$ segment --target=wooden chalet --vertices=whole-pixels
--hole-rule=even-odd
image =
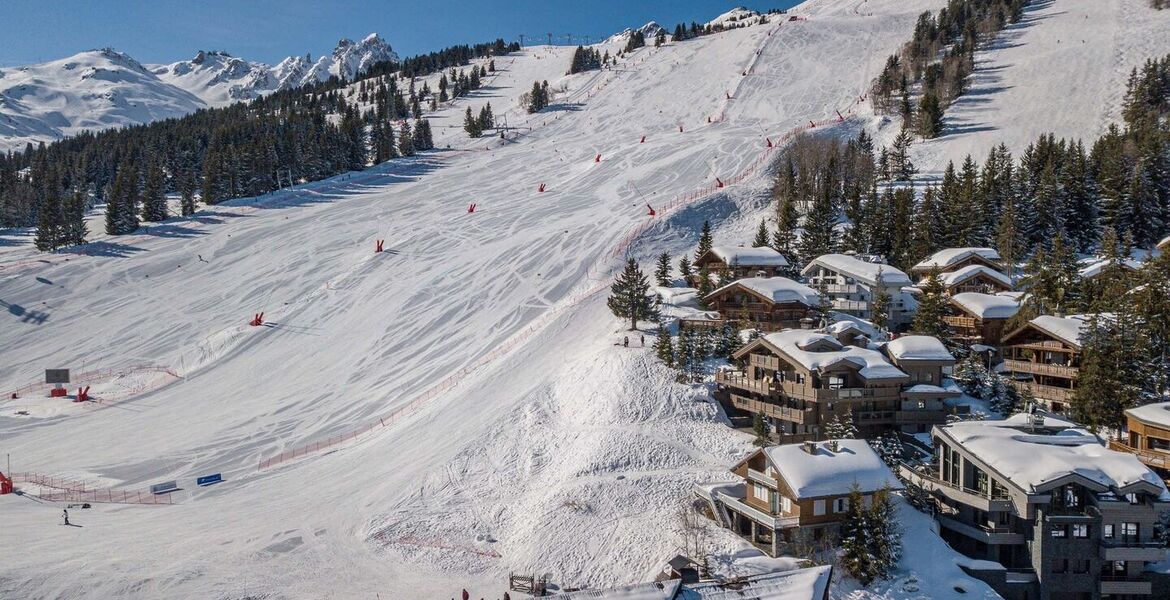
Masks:
[[[947,414],[951,412],[947,405],[947,400],[961,396],[961,392],[942,387],[943,378],[950,375],[956,362],[954,357],[940,340],[934,337],[921,335],[903,335],[887,343],[883,349],[892,364],[909,376],[909,381],[903,385],[901,393],[901,405],[898,412],[898,427],[906,433],[925,433],[930,431],[932,426],[945,423]]]
[[[790,264],[781,253],[769,247],[735,247],[715,246],[705,253],[697,257],[693,264],[696,274],[704,265],[712,275],[727,271],[734,278],[761,277],[775,277],[781,275]]]
[[[1165,480],[1170,480],[1170,401],[1145,405],[1126,410],[1126,430],[1121,440],[1110,440],[1109,445],[1111,449],[1127,452],[1136,455],[1139,460]]]
[[[991,294],[1013,290],[1013,285],[1010,277],[996,270],[984,265],[969,265],[956,270],[939,274],[940,279],[948,295],[952,295],[969,292]],[[922,288],[926,283],[929,274],[919,282],[918,287]]]
[[[978,345],[999,346],[1007,321],[1019,311],[1019,300],[1010,296],[971,292],[954,294],[949,299],[948,314],[944,315],[944,320],[950,328],[955,340],[968,346]]]
[[[973,247],[966,247],[962,248],[950,248],[938,251],[912,267],[911,273],[922,278],[936,270],[940,273],[947,273],[954,272],[969,266],[983,266],[1002,273],[1003,269],[1002,260],[997,251],[991,248]]]
[[[1068,406],[1075,390],[1082,350],[1081,340],[1086,324],[1085,316],[1063,317],[1042,315],[1003,337],[1001,344],[1004,357],[1004,368],[1011,376],[1013,385],[1022,390],[1028,389],[1039,403],[1054,412],[1063,412]]]
[[[849,507],[848,497],[853,486],[857,485],[866,503],[876,491],[886,488],[901,489],[900,482],[864,439],[844,439],[774,446],[758,449],[730,469],[741,481],[734,484],[697,484],[695,494],[709,502],[713,513],[721,524],[773,556],[789,554],[807,556],[810,550],[829,547],[837,543],[841,524]]]
[[[766,331],[774,331],[797,328],[810,323],[819,304],[819,297],[816,291],[802,284],[783,277],[753,277],[734,281],[714,291],[705,298],[709,309],[717,312],[722,319],[739,321],[744,326]]]

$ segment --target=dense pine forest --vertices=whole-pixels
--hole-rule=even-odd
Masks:
[[[88,207],[104,202],[108,204],[106,232],[115,235],[133,232],[140,222],[167,219],[166,193],[179,193],[183,214],[194,212],[196,193],[205,204],[263,194],[297,182],[314,181],[433,147],[430,125],[422,115],[422,104],[429,101],[431,107],[477,88],[488,67],[457,69],[475,58],[499,55],[519,48],[497,39],[494,43],[454,47],[393,63],[376,64],[347,95],[344,89],[352,83],[335,78],[313,86],[279,92],[251,101],[140,126],[86,134],[0,156],[0,227],[38,225],[37,247],[45,251],[84,242],[87,233],[81,219]],[[416,89],[413,78],[450,68],[439,80],[439,90]]]

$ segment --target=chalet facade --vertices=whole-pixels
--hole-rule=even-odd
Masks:
[[[1022,391],[1026,389],[1047,409],[1059,413],[1064,412],[1068,406],[1074,393],[1081,360],[1081,337],[1086,326],[1085,316],[1061,317],[1043,315],[1033,319],[1027,324],[1005,335],[1001,343],[1004,360],[1004,370],[1010,374],[1013,385]]]
[[[919,403],[920,395],[904,404],[903,388],[915,385],[908,374],[891,363],[882,353],[875,350],[846,345],[830,334],[804,330],[789,330],[765,335],[749,343],[734,353],[732,358],[745,364],[743,370],[716,373],[717,396],[728,405],[751,414],[763,414],[782,443],[823,439],[825,426],[837,417],[851,418],[862,436],[873,436],[897,427],[915,431],[925,426],[945,422],[945,413],[930,402]]]
[[[837,543],[841,524],[849,508],[848,497],[855,483],[867,503],[874,493],[884,488],[901,489],[901,483],[865,440],[845,439],[774,446],[758,449],[730,469],[739,478],[736,483],[698,484],[695,489],[697,495],[708,502],[717,521],[772,556],[789,554],[803,556],[813,549],[829,547]]]
[[[970,266],[982,266],[1001,273],[1004,271],[1001,258],[997,251],[991,248],[973,247],[949,248],[937,252],[912,267],[911,273],[920,278],[929,275],[933,270],[942,273],[948,273],[955,272]]]
[[[908,323],[912,320],[913,310],[902,289],[911,285],[909,277],[903,272],[890,265],[869,262],[847,254],[828,254],[816,258],[802,270],[802,274],[813,288],[821,290],[828,296],[834,310],[865,319],[872,319],[873,302],[879,293],[885,292],[890,298],[888,320],[891,328]]]
[[[1013,290],[1012,281],[1008,276],[992,268],[982,265],[968,265],[957,270],[939,274],[939,277],[948,295],[952,295],[969,292],[991,294]],[[929,274],[917,285],[921,288],[925,285]]]
[[[705,265],[711,275],[726,271],[734,278],[763,277],[775,277],[783,274],[789,263],[781,253],[769,247],[735,247],[715,246],[705,253],[697,257],[693,265],[696,272]]]
[[[928,491],[935,500],[940,534],[954,549],[974,559],[997,562],[1002,568],[963,567],[969,574],[988,583],[1008,600],[1121,599],[1152,598],[1152,582],[1144,567],[1165,557],[1165,551],[1153,536],[1159,513],[1169,507],[1163,482],[1132,455],[1103,448],[1096,437],[1064,421],[1020,413],[1004,421],[964,421],[932,429],[935,453],[933,464],[917,469],[902,467],[902,475]]]
[[[1020,306],[1017,299],[1009,296],[969,292],[954,294],[949,299],[948,312],[943,318],[952,331],[953,339],[968,346],[980,345],[991,346],[999,346],[1007,323],[1019,310]]]
[[[1126,430],[1121,440],[1110,440],[1109,445],[1111,449],[1132,453],[1144,464],[1160,475],[1165,480],[1170,480],[1170,402],[1148,404],[1125,411],[1127,423]]]
[[[753,277],[734,281],[714,291],[705,298],[709,309],[718,313],[722,319],[739,321],[743,326],[766,331],[773,331],[798,328],[809,325],[816,313],[820,300],[816,291],[802,284],[783,277]]]
[[[961,396],[960,391],[942,387],[943,377],[949,377],[956,362],[955,358],[936,337],[918,335],[906,335],[891,341],[882,348],[892,364],[909,376],[909,381],[902,385],[901,404],[898,414],[898,428],[907,433],[924,433],[929,431],[933,425],[944,423],[949,410],[946,401]]]

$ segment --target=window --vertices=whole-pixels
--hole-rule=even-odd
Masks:
[[[1068,559],[1053,559],[1052,563],[1052,567],[1051,571],[1054,573],[1066,573],[1068,569]]]
[[[825,500],[814,500],[813,511],[814,516],[821,516],[826,514],[826,505]]]
[[[1102,537],[1105,539],[1114,539],[1114,524],[1104,524],[1102,531]]]
[[[1073,485],[1068,485],[1064,487],[1063,494],[1064,506],[1069,507],[1078,507],[1080,504],[1080,498],[1077,491]]]
[[[834,502],[834,512],[838,513],[842,513],[847,511],[848,506],[848,502],[847,498],[837,498]]]
[[[786,497],[782,497],[781,502],[781,507],[783,512],[787,513],[791,512],[792,508],[792,503],[790,499]]]
[[[1089,537],[1089,525],[1084,523],[1075,523],[1071,525],[1072,533],[1072,538],[1078,538],[1083,539]]]
[[[1063,538],[1067,537],[1067,531],[1064,525],[1053,525],[1051,531],[1051,536],[1054,538]]]
[[[760,500],[767,501],[768,499],[768,491],[766,487],[758,483],[753,483],[753,493],[754,497]]]
[[[1139,535],[1139,524],[1135,522],[1126,522],[1122,524],[1122,529],[1121,533],[1123,538],[1132,539],[1136,539]]]
[[[805,380],[805,378],[804,374],[798,373],[796,375],[796,383],[799,384],[803,384]]]

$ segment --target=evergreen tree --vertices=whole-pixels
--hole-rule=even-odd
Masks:
[[[181,201],[181,216],[190,216],[194,214],[196,210],[195,198],[194,196],[195,188],[194,171],[188,170],[181,178],[179,182],[179,190]]]
[[[884,286],[879,285],[873,296],[871,315],[871,321],[876,329],[883,332],[888,331],[890,303],[891,303],[891,297]],[[883,270],[879,267],[878,273],[876,278],[879,282],[883,280]]]
[[[160,222],[169,217],[166,197],[163,188],[163,173],[160,167],[156,164],[148,168],[143,191],[142,220],[149,222]]]
[[[733,360],[733,355],[742,345],[740,329],[736,321],[731,319],[726,320],[721,330],[721,334],[719,344],[719,351],[720,356],[730,361]]]
[[[41,251],[54,251],[66,245],[66,232],[65,217],[59,186],[53,183],[56,178],[51,178],[46,188],[45,194],[40,206],[34,242],[36,248]]]
[[[606,303],[616,317],[630,319],[630,330],[636,330],[638,320],[646,321],[657,320],[659,315],[656,301],[651,297],[650,287],[646,277],[641,271],[636,262],[630,258],[623,272],[611,287],[611,295]]]
[[[132,233],[139,228],[138,211],[139,199],[138,174],[136,166],[128,161],[124,161],[118,170],[107,202],[106,221],[106,234],[111,235],[123,235]]]
[[[470,106],[465,111],[464,128],[465,130],[471,138],[477,138],[482,136],[482,129],[480,120],[473,115]]]
[[[918,308],[912,325],[912,329],[914,333],[942,338],[949,336],[949,329],[943,318],[945,316],[948,303],[945,286],[937,269],[933,269],[922,288],[922,292],[918,304]]]
[[[702,227],[698,245],[695,255],[695,259],[697,260],[710,251],[713,245],[713,239],[711,231],[711,227],[709,221],[705,220]]]
[[[86,192],[79,186],[73,193],[70,199],[65,206],[65,245],[77,245],[87,243],[88,229],[84,219],[87,206]]]
[[[482,132],[495,127],[494,118],[490,103],[487,103],[481,110],[478,118],[479,124],[479,128]]]
[[[657,267],[655,273],[655,278],[659,286],[666,287],[671,284],[670,276],[671,274],[671,255],[667,252],[663,252],[658,256]]]
[[[807,262],[819,256],[833,252],[835,246],[834,239],[834,229],[838,221],[837,210],[832,201],[831,188],[826,185],[824,193],[818,194],[804,219],[804,232],[799,242],[799,254],[801,262]]]
[[[765,218],[761,219],[755,238],[752,244],[752,247],[765,247],[769,246],[770,237]]]
[[[858,580],[863,586],[867,586],[880,576],[881,570],[874,551],[871,536],[875,528],[871,521],[873,515],[865,508],[863,498],[858,484],[854,483],[848,497],[848,505],[844,519],[841,521],[840,530],[841,563],[848,574]]]
[[[686,286],[691,285],[694,273],[693,273],[691,261],[687,255],[683,255],[680,259],[678,265],[680,275],[684,280]]]
[[[889,164],[890,176],[899,181],[910,181],[917,172],[917,168],[914,165],[909,156],[909,147],[912,141],[909,131],[904,130],[896,137],[889,155]]]
[[[896,568],[902,555],[902,534],[897,516],[897,507],[894,503],[892,489],[887,485],[872,495],[869,511],[869,520],[870,527],[869,536],[877,578],[888,579]]]
[[[674,359],[673,346],[671,337],[665,327],[660,323],[657,328],[655,344],[655,351],[657,356],[666,366],[670,367],[674,366]]]
[[[826,438],[831,439],[858,439],[858,431],[856,427],[851,412],[844,416],[838,412],[826,424],[823,432]]]
[[[767,420],[762,412],[757,412],[753,418],[753,432],[756,436],[752,443],[759,447],[768,446],[771,442],[771,428]]]
[[[708,304],[707,297],[714,289],[711,280],[711,275],[706,263],[700,267],[697,276],[697,302],[701,308],[706,309]]]
[[[402,156],[413,156],[415,153],[414,140],[409,122],[403,121],[400,133],[398,137],[398,141],[399,145],[398,150]]]
[[[919,105],[918,116],[918,132],[924,138],[929,139],[937,137],[941,134],[943,122],[943,111],[938,98],[933,91],[928,91],[923,96]]]

